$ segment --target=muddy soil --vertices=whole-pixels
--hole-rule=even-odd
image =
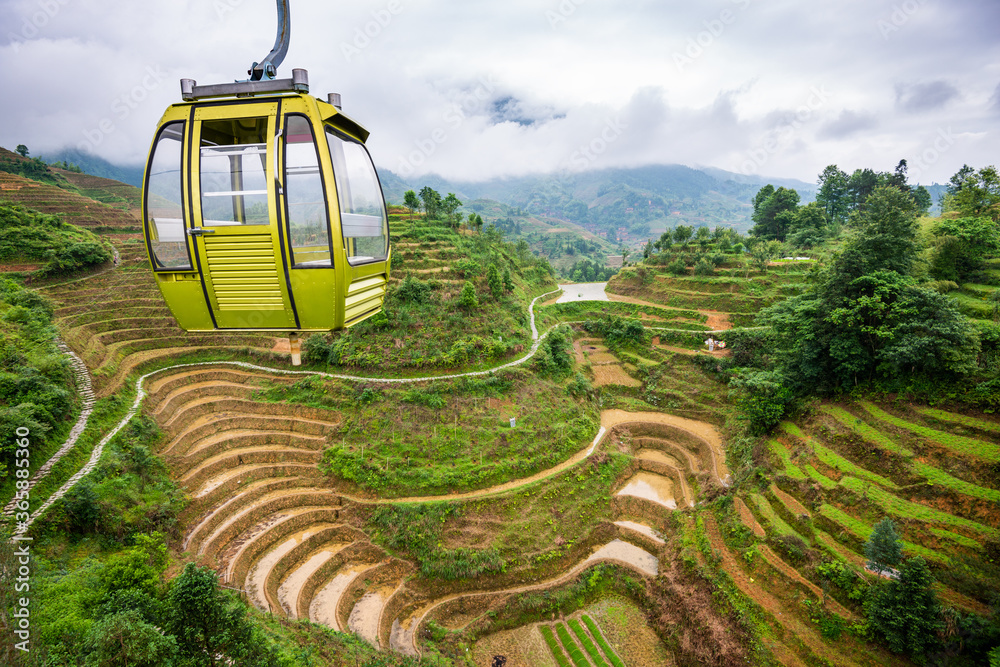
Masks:
[[[616,495],[630,495],[645,499],[664,506],[670,509],[677,509],[677,504],[674,494],[674,484],[672,480],[666,477],[643,471],[638,473],[627,481],[624,487]]]

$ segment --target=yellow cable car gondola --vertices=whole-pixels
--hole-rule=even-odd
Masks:
[[[338,94],[323,101],[309,95],[307,71],[295,69],[290,80],[273,78],[288,46],[290,27],[287,0],[278,0],[279,30],[275,46],[263,63],[253,65],[249,81],[200,87],[190,79],[181,80],[183,102],[170,106],[161,118],[147,161],[143,192],[144,233],[150,262],[160,290],[180,328],[189,331],[268,331],[297,332],[339,330],[362,321],[381,311],[388,281],[391,256],[385,203],[376,171],[364,144],[370,133],[341,112]]]

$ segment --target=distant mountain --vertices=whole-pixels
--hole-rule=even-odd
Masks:
[[[81,168],[84,173],[96,176],[119,181],[139,188],[143,186],[144,170],[144,165],[120,166],[92,154],[83,152],[76,148],[66,148],[58,152],[44,155],[41,159],[49,163],[62,161],[76,165]]]
[[[637,245],[679,224],[718,226],[730,226],[745,232],[751,227],[752,200],[759,188],[768,183],[796,188],[805,203],[814,200],[815,186],[792,179],[774,179],[736,174],[716,169],[695,169],[680,165],[655,165],[642,167],[599,170],[590,172],[535,175],[478,182],[449,181],[434,175],[413,179],[404,179],[389,170],[380,171],[386,199],[400,203],[406,190],[429,186],[444,195],[453,191],[462,201],[493,200],[528,214],[573,223],[614,243]]]

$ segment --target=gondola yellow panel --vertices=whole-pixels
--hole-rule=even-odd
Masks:
[[[197,87],[190,81],[181,82],[186,102],[170,106],[162,118],[149,155],[144,185],[144,228],[150,262],[159,287],[178,325],[185,330],[322,331],[341,329],[368,318],[381,310],[389,277],[390,249],[385,203],[375,168],[364,145],[369,133],[334,106],[304,93],[306,72],[296,69],[292,80]]]

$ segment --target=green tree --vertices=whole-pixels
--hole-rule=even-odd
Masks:
[[[816,197],[816,201],[824,210],[828,219],[839,224],[846,221],[850,210],[850,197],[848,189],[849,176],[834,165],[828,165],[820,175],[818,181],[819,187]]]
[[[778,424],[794,401],[794,394],[787,386],[787,381],[780,373],[773,371],[755,371],[743,368],[730,379],[731,398],[735,399],[739,415],[748,422],[750,432],[755,435],[761,435],[768,432]]]
[[[766,271],[768,264],[780,254],[782,247],[781,242],[773,241],[759,242],[750,249],[751,261],[755,269],[762,272]]]
[[[677,225],[673,231],[673,237],[675,242],[682,245],[686,245],[693,235],[694,233],[694,227],[683,225]]]
[[[853,216],[850,223],[855,233],[848,241],[843,251],[834,264],[837,281],[844,286],[860,276],[882,270],[894,271],[904,275],[909,274],[919,249],[916,237],[917,227],[915,206],[911,197],[895,188],[879,187],[869,195],[864,209]]]
[[[966,165],[953,176],[948,187],[948,192],[951,196],[951,204],[961,215],[973,217],[986,216],[996,222],[1000,220],[1000,176],[995,166],[989,166],[976,171]]]
[[[29,157],[29,151],[26,145],[22,144],[18,144],[15,150],[17,154],[23,157]]]
[[[701,257],[696,263],[693,269],[695,275],[702,276],[710,276],[714,274],[715,266],[711,260],[706,257]]]
[[[436,219],[442,205],[442,200],[440,194],[427,185],[420,190],[419,195],[424,207],[425,213],[428,218]]]
[[[410,218],[411,220],[415,211],[420,208],[421,202],[414,190],[409,190],[404,193],[404,204],[410,211]]]
[[[83,642],[90,651],[84,664],[88,667],[170,667],[175,664],[175,659],[179,652],[177,641],[174,636],[164,635],[162,631],[147,621],[136,610],[126,610],[108,616],[94,623],[90,628]]]
[[[216,573],[212,570],[188,563],[179,577],[173,582],[168,595],[169,618],[166,629],[178,639],[180,657],[185,665],[214,667],[231,664],[249,667],[275,664],[270,649],[247,618],[245,606],[219,590]]]
[[[805,206],[800,207],[795,213],[790,222],[788,230],[788,242],[797,247],[808,248],[822,243],[826,236],[826,215],[822,206],[815,201]]]
[[[751,235],[766,239],[784,241],[790,224],[798,208],[800,197],[794,189],[779,187],[769,196],[760,200],[761,192],[767,192],[766,188],[762,189],[755,201],[755,207],[752,218],[756,225],[751,229]]]
[[[494,263],[489,263],[487,270],[487,282],[492,296],[495,299],[499,298],[503,292],[503,283],[499,271]]]
[[[867,168],[855,170],[848,179],[847,187],[852,211],[863,210],[869,196],[874,192],[877,187],[888,185],[889,175]]]
[[[513,292],[515,286],[511,274],[509,267],[505,267],[503,274],[502,280],[503,284],[503,288],[505,292],[509,293]]]
[[[454,227],[458,226],[459,217],[456,215],[456,211],[463,203],[458,199],[454,193],[449,193],[443,201],[442,200],[441,206],[446,214],[446,218],[449,224]]]
[[[466,281],[463,285],[459,300],[461,305],[468,310],[472,310],[478,307],[479,303],[477,297],[475,288],[470,281]]]
[[[898,579],[884,583],[876,589],[866,606],[868,620],[876,634],[883,638],[893,652],[907,654],[920,661],[938,642],[936,633],[944,627],[941,614],[941,606],[933,589],[934,579],[923,558],[916,557],[907,560],[901,567]]]
[[[934,228],[935,246],[931,261],[931,272],[936,280],[951,280],[957,282],[967,282],[975,272],[985,268],[984,257],[1000,250],[1000,230],[995,222],[986,217],[963,217],[961,218],[942,218]]]
[[[928,190],[922,185],[918,185],[912,192],[915,205],[919,215],[927,215],[932,205],[932,199]]]
[[[695,235],[696,239],[702,247],[705,247],[711,239],[711,233],[707,225],[700,225],[697,229]]]
[[[864,552],[868,560],[868,567],[877,572],[881,573],[895,567],[900,561],[902,557],[902,549],[900,541],[900,536],[897,532],[894,523],[890,518],[886,517],[875,525],[871,535],[864,545]]]

